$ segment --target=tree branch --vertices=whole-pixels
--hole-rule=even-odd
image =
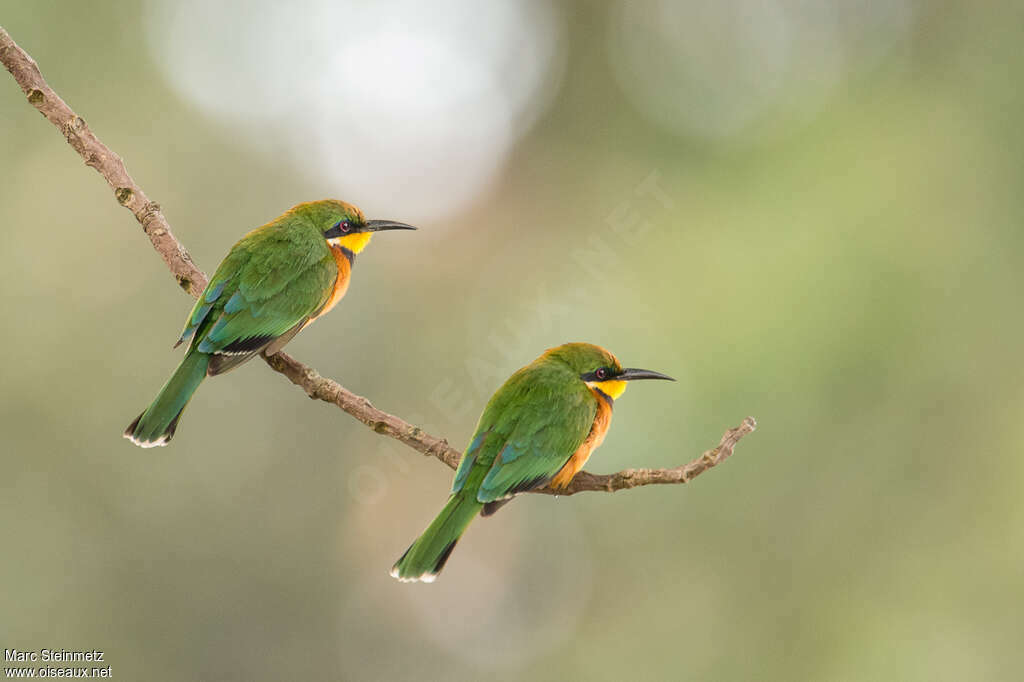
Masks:
[[[333,380],[324,377],[282,351],[265,359],[271,367],[284,375],[294,384],[302,388],[312,398],[333,404],[354,417],[379,434],[389,436],[426,455],[435,457],[453,469],[457,468],[462,453],[450,446],[446,440],[437,438],[395,416],[374,407],[370,401],[349,391]],[[737,443],[757,427],[754,417],[748,417],[738,426],[726,431],[717,447],[704,452],[701,456],[682,466],[666,469],[629,469],[608,475],[598,475],[583,471],[579,472],[565,489],[555,490],[546,487],[532,492],[557,495],[570,495],[587,491],[613,492],[648,485],[686,483],[731,456]]]
[[[129,175],[121,158],[98,140],[86,124],[57,94],[45,81],[35,61],[13,41],[8,33],[0,26],[0,60],[15,79],[33,106],[61,131],[67,141],[86,163],[102,175],[114,192],[116,200],[131,211],[182,288],[197,298],[207,284],[206,276],[196,267],[190,255],[174,236],[157,203],[151,201]]]
[[[73,149],[107,181],[119,203],[131,211],[181,287],[194,297],[199,297],[209,281],[173,234],[158,204],[150,200],[129,175],[121,158],[101,142],[84,122],[45,81],[35,61],[0,26],[0,60],[18,83],[32,105],[60,130]],[[462,454],[448,445],[448,441],[433,436],[395,416],[377,409],[365,398],[357,395],[285,353],[281,352],[263,359],[269,366],[303,389],[309,397],[333,404],[380,434],[393,438],[426,455],[435,457],[454,470],[457,466]],[[584,471],[577,474],[566,489],[557,491],[545,488],[533,492],[568,495],[586,491],[612,492],[647,485],[685,483],[730,457],[738,441],[757,427],[753,417],[747,417],[738,427],[727,430],[718,446],[685,465],[669,469],[630,469],[609,475],[597,475]]]

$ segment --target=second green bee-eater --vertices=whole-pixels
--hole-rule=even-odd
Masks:
[[[366,220],[362,212],[353,205],[337,200],[322,200],[297,205],[273,221],[250,232],[231,248],[193,307],[177,345],[189,343],[184,359],[149,407],[130,424],[123,435],[141,447],[165,446],[174,434],[184,408],[205,377],[224,373],[262,352],[271,354],[279,350],[302,329],[332,309],[347,291],[356,254],[366,247],[375,231],[417,228],[388,220]]]
[[[551,349],[512,375],[491,398],[479,420],[477,428],[455,474],[450,497],[443,510],[394,565],[390,574],[400,580],[432,582],[445,564],[461,535],[478,514],[490,515],[517,494],[548,485],[556,489],[565,488],[604,439],[610,424],[613,404],[625,390],[628,381],[642,379],[674,380],[663,374],[647,370],[623,368],[613,354],[598,346],[585,343],[570,343]]]

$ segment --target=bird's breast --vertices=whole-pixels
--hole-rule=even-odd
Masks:
[[[352,265],[348,257],[341,248],[331,246],[330,249],[338,270],[337,278],[327,301],[318,313],[309,322],[322,316],[331,310],[344,296],[347,291],[349,285]]]
[[[593,451],[602,444],[610,425],[612,413],[612,407],[609,401],[605,399],[595,391],[595,397],[597,397],[598,407],[592,427],[586,439],[573,454],[568,461],[550,482],[552,488],[566,488],[573,478],[585,465]]]

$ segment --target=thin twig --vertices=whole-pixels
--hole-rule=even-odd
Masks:
[[[35,61],[0,26],[0,60],[18,83],[32,105],[60,130],[73,149],[107,181],[119,203],[130,210],[182,288],[197,298],[206,286],[208,280],[173,234],[158,204],[150,200],[128,173],[122,159],[99,140],[86,124],[45,81]],[[395,416],[377,409],[365,398],[357,395],[285,353],[281,352],[264,358],[268,365],[305,391],[312,398],[333,404],[380,434],[393,438],[426,455],[435,457],[453,469],[457,467],[461,453],[449,446],[447,440],[433,436]],[[668,469],[630,469],[608,475],[597,475],[584,471],[577,474],[566,489],[557,491],[546,488],[533,492],[566,495],[587,491],[613,492],[648,485],[686,483],[729,457],[740,439],[757,427],[753,417],[747,417],[739,426],[725,432],[718,446],[685,465]]]

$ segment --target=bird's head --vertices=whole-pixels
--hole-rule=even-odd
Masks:
[[[671,377],[654,371],[632,368],[623,368],[615,355],[602,347],[587,343],[568,343],[547,351],[543,357],[562,362],[566,365],[591,389],[599,391],[612,400],[619,398],[625,390],[628,382],[633,380],[650,379],[676,381]]]
[[[360,253],[366,246],[375,232],[391,230],[416,230],[413,226],[389,220],[367,220],[360,209],[351,204],[336,200],[324,200],[300,205],[294,210],[302,210],[322,232],[328,244],[345,249],[352,254]]]

